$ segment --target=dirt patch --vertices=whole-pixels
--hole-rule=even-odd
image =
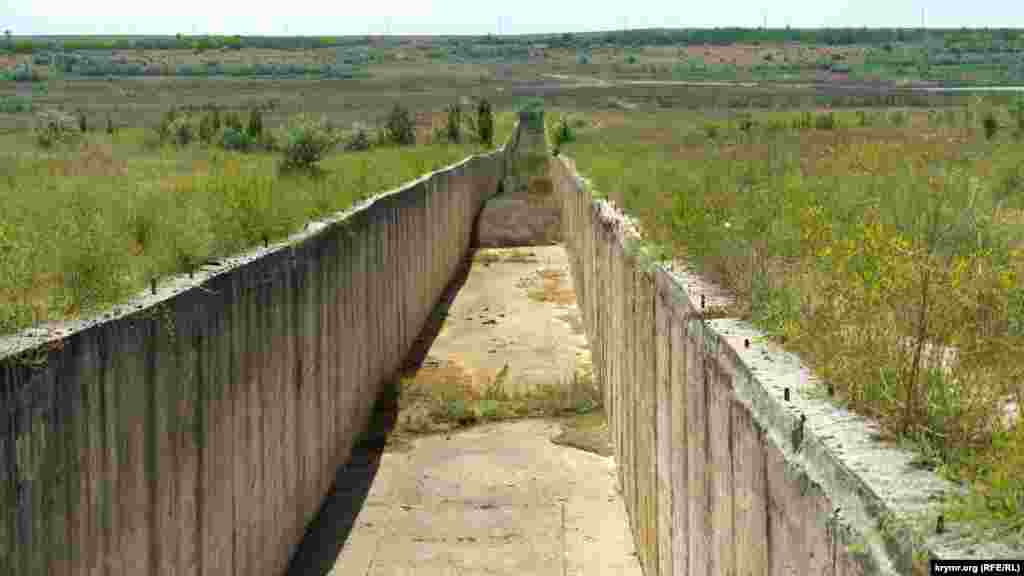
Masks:
[[[533,301],[564,305],[574,304],[576,301],[574,289],[569,282],[567,272],[559,269],[541,269],[535,275],[527,276],[521,279],[516,286],[525,289],[529,298]]]

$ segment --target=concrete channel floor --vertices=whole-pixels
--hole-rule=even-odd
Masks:
[[[337,485],[292,563],[289,573],[343,576],[453,575],[563,576],[602,574],[641,575],[624,507],[617,485],[613,458],[552,442],[564,429],[557,420],[530,419],[486,424],[447,433],[415,437],[400,450],[385,448],[385,433],[358,448],[346,470],[339,472]],[[426,370],[454,363],[477,385],[505,366],[512,387],[545,380],[563,382],[578,362],[588,363],[564,249],[549,247],[478,252],[458,293],[447,307],[447,319],[432,341],[423,364]]]

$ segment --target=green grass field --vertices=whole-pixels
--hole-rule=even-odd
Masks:
[[[381,147],[363,152],[334,152],[321,163],[322,175],[278,175],[278,155],[267,153],[239,153],[194,145],[180,150],[169,145],[147,151],[142,130],[124,130],[114,135],[89,133],[82,142],[49,152],[36,149],[29,133],[6,135],[0,141],[0,203],[4,208],[0,229],[0,334],[42,321],[72,316],[119,300],[147,285],[151,278],[188,271],[214,257],[231,255],[268,239],[272,242],[300,229],[308,221],[349,207],[353,203],[483,150],[476,145],[426,144],[410,147]],[[499,137],[508,137],[508,119],[499,122]]]

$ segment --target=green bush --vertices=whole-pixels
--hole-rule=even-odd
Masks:
[[[241,132],[246,131],[241,118],[237,111],[228,111],[223,118],[223,126],[233,128]]]
[[[283,156],[281,167],[284,171],[299,170],[314,170],[323,158],[336,143],[336,139],[325,120],[313,120],[304,116],[300,116],[287,127],[281,145]]]
[[[32,107],[31,100],[25,97],[16,95],[14,96],[0,96],[0,113],[13,114],[31,111]]]
[[[254,141],[261,141],[263,134],[263,128],[262,113],[259,108],[253,108],[250,112],[246,133]]]
[[[553,129],[551,139],[555,150],[558,151],[564,144],[572,142],[576,140],[575,133],[568,121],[567,117],[563,116]]]
[[[373,146],[365,128],[361,126],[358,126],[355,132],[345,144],[343,148],[347,151],[363,151],[368,150]]]
[[[447,119],[445,131],[445,136],[448,141],[456,144],[461,142],[462,132],[461,107],[457,103],[447,108]]]
[[[25,64],[19,64],[11,74],[11,79],[16,82],[36,82],[41,81],[41,77],[36,70],[32,66]]]
[[[833,130],[836,126],[836,122],[834,114],[831,112],[818,114],[815,120],[815,128],[818,130]]]
[[[543,133],[544,129],[544,103],[542,99],[538,98],[533,98],[526,101],[519,109],[519,122],[524,127],[534,131]]]
[[[88,123],[87,118],[83,110],[78,110],[76,113],[77,120],[80,132],[84,133],[88,132]]]
[[[57,145],[71,142],[79,136],[79,126],[75,118],[55,110],[49,110],[39,114],[35,130],[37,144],[43,148],[50,148]]]
[[[253,148],[254,142],[253,138],[246,131],[241,131],[233,127],[227,126],[222,129],[219,141],[222,148],[233,151],[246,152]]]
[[[982,124],[986,138],[989,140],[993,139],[996,135],[1000,126],[998,120],[995,116],[994,112],[990,110],[985,113],[982,120]]]
[[[411,145],[415,144],[415,133],[414,124],[409,110],[403,107],[399,104],[395,104],[387,119],[384,130],[385,138],[392,143],[399,145]]]
[[[181,114],[176,117],[168,127],[170,139],[175,146],[184,147],[191,143],[196,139],[198,131],[191,117],[186,114]]]
[[[199,136],[202,143],[207,144],[212,143],[217,136],[221,133],[221,124],[218,110],[214,109],[204,114],[200,121],[199,128]]]
[[[488,147],[493,144],[494,126],[494,122],[493,115],[490,103],[486,99],[482,99],[478,105],[477,114],[477,131],[480,142]]]

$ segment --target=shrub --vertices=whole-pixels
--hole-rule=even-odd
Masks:
[[[344,149],[347,151],[363,151],[371,149],[371,142],[366,130],[363,126],[357,126],[355,132],[349,140],[345,144]]]
[[[31,100],[22,96],[0,96],[0,113],[13,114],[24,112],[28,112],[32,110]]]
[[[519,121],[522,126],[537,132],[543,132],[544,128],[544,105],[543,100],[536,98],[532,98],[524,103],[520,108],[519,113]]]
[[[228,111],[223,118],[223,126],[233,128],[241,132],[245,130],[243,123],[239,114],[235,111]]]
[[[11,75],[11,79],[16,82],[37,82],[41,80],[41,77],[38,73],[32,66],[25,64],[21,64],[16,67]]]
[[[171,126],[174,122],[180,113],[176,106],[172,106],[169,110],[164,113],[156,129],[157,134],[161,143],[171,138]]]
[[[447,117],[445,132],[446,139],[450,142],[455,143],[460,143],[461,139],[461,107],[456,103],[447,109],[448,116]]]
[[[995,115],[991,110],[985,113],[982,120],[982,124],[986,138],[989,140],[993,139],[996,135],[1000,126],[998,120]]]
[[[815,118],[815,128],[818,130],[833,130],[836,126],[835,115],[831,112],[820,114]]]
[[[410,112],[399,104],[395,104],[387,119],[384,132],[386,139],[391,142],[398,145],[411,145],[415,144],[415,135],[414,124]]]
[[[76,114],[78,125],[80,132],[84,133],[88,132],[88,125],[87,118],[83,110],[77,110]]]
[[[480,142],[487,146],[491,146],[493,142],[494,128],[493,116],[490,103],[485,98],[479,102],[477,113],[477,131]]]
[[[283,170],[313,170],[336,142],[325,120],[314,120],[300,116],[286,129],[281,147],[283,158],[281,166]]]
[[[566,117],[564,115],[553,129],[552,140],[556,151],[560,149],[563,144],[572,142],[576,139],[574,130],[571,127]]]
[[[179,147],[184,147],[194,141],[197,135],[197,131],[190,116],[186,114],[181,114],[174,119],[168,128],[170,138],[175,145]]]
[[[253,146],[254,140],[247,132],[241,131],[233,127],[227,126],[222,129],[219,141],[222,148],[228,150],[244,152],[250,150]]]
[[[205,144],[211,144],[216,136],[221,133],[219,114],[215,109],[203,115],[200,121],[199,128],[199,139]]]
[[[106,132],[111,135],[115,134],[116,128],[112,120],[112,116],[108,113],[106,119]]]
[[[253,108],[250,112],[247,128],[247,135],[254,141],[259,141],[263,135],[263,128],[262,113],[259,108]]]
[[[705,136],[709,139],[714,140],[719,136],[719,127],[715,124],[710,123],[705,124],[704,129]]]
[[[39,146],[45,148],[49,148],[59,144],[71,142],[79,136],[79,127],[75,118],[55,110],[47,110],[38,115],[36,129],[36,139]]]

